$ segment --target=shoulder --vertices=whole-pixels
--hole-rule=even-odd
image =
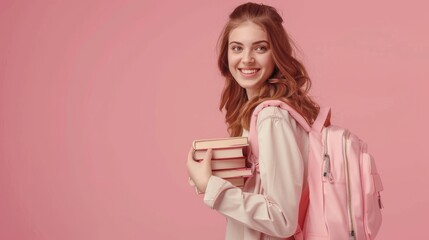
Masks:
[[[258,117],[257,119],[258,125],[262,124],[264,122],[269,119],[278,121],[279,120],[283,120],[287,122],[291,122],[293,119],[290,115],[288,111],[279,107],[275,106],[269,106],[264,108],[258,113]]]

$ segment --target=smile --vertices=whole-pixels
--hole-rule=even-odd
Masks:
[[[245,76],[248,77],[250,77],[256,75],[256,74],[260,69],[253,68],[251,69],[247,69],[239,68],[240,73]]]

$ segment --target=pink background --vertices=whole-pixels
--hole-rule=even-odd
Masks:
[[[222,113],[217,110],[223,81],[216,67],[216,41],[229,13],[242,1],[62,1],[0,1],[0,239],[59,239],[63,240],[88,239],[224,239],[225,219],[216,212],[209,209],[187,184],[186,157],[192,140],[197,138],[222,137],[227,135]],[[385,219],[378,239],[428,239],[427,223],[429,195],[426,176],[429,163],[427,147],[429,51],[429,14],[427,1],[356,1],[352,3],[337,0],[308,2],[288,1],[263,1],[276,7],[283,15],[286,27],[301,49],[299,56],[307,67],[313,80],[313,95],[321,105],[332,105],[335,124],[346,126],[368,142],[371,153],[375,156],[385,187],[383,195]]]

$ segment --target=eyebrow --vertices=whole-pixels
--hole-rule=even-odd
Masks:
[[[262,41],[258,41],[251,44],[254,45],[262,43],[265,43],[269,45],[268,41],[264,40],[260,40]],[[229,45],[234,44],[244,45],[242,43],[235,41],[231,41]]]

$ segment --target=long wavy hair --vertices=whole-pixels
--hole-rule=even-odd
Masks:
[[[225,78],[225,83],[221,98],[219,110],[225,109],[226,113],[225,118],[228,128],[229,135],[233,137],[242,135],[243,128],[249,131],[250,125],[250,119],[253,111],[258,104],[266,100],[273,99],[278,99],[283,101],[291,106],[305,118],[310,125],[313,123],[320,109],[318,104],[312,100],[308,94],[311,86],[311,81],[305,68],[294,56],[294,50],[292,47],[292,42],[282,25],[283,20],[274,7],[261,4],[257,4],[249,2],[238,6],[229,16],[229,20],[226,24],[219,38],[218,45],[219,53],[218,62],[218,66],[222,74]],[[270,45],[272,49],[272,56],[275,63],[275,67],[272,74],[260,89],[258,96],[249,100],[245,90],[235,80],[229,70],[228,63],[228,42],[230,32],[241,24],[246,21],[250,21],[260,26],[267,34]]]

